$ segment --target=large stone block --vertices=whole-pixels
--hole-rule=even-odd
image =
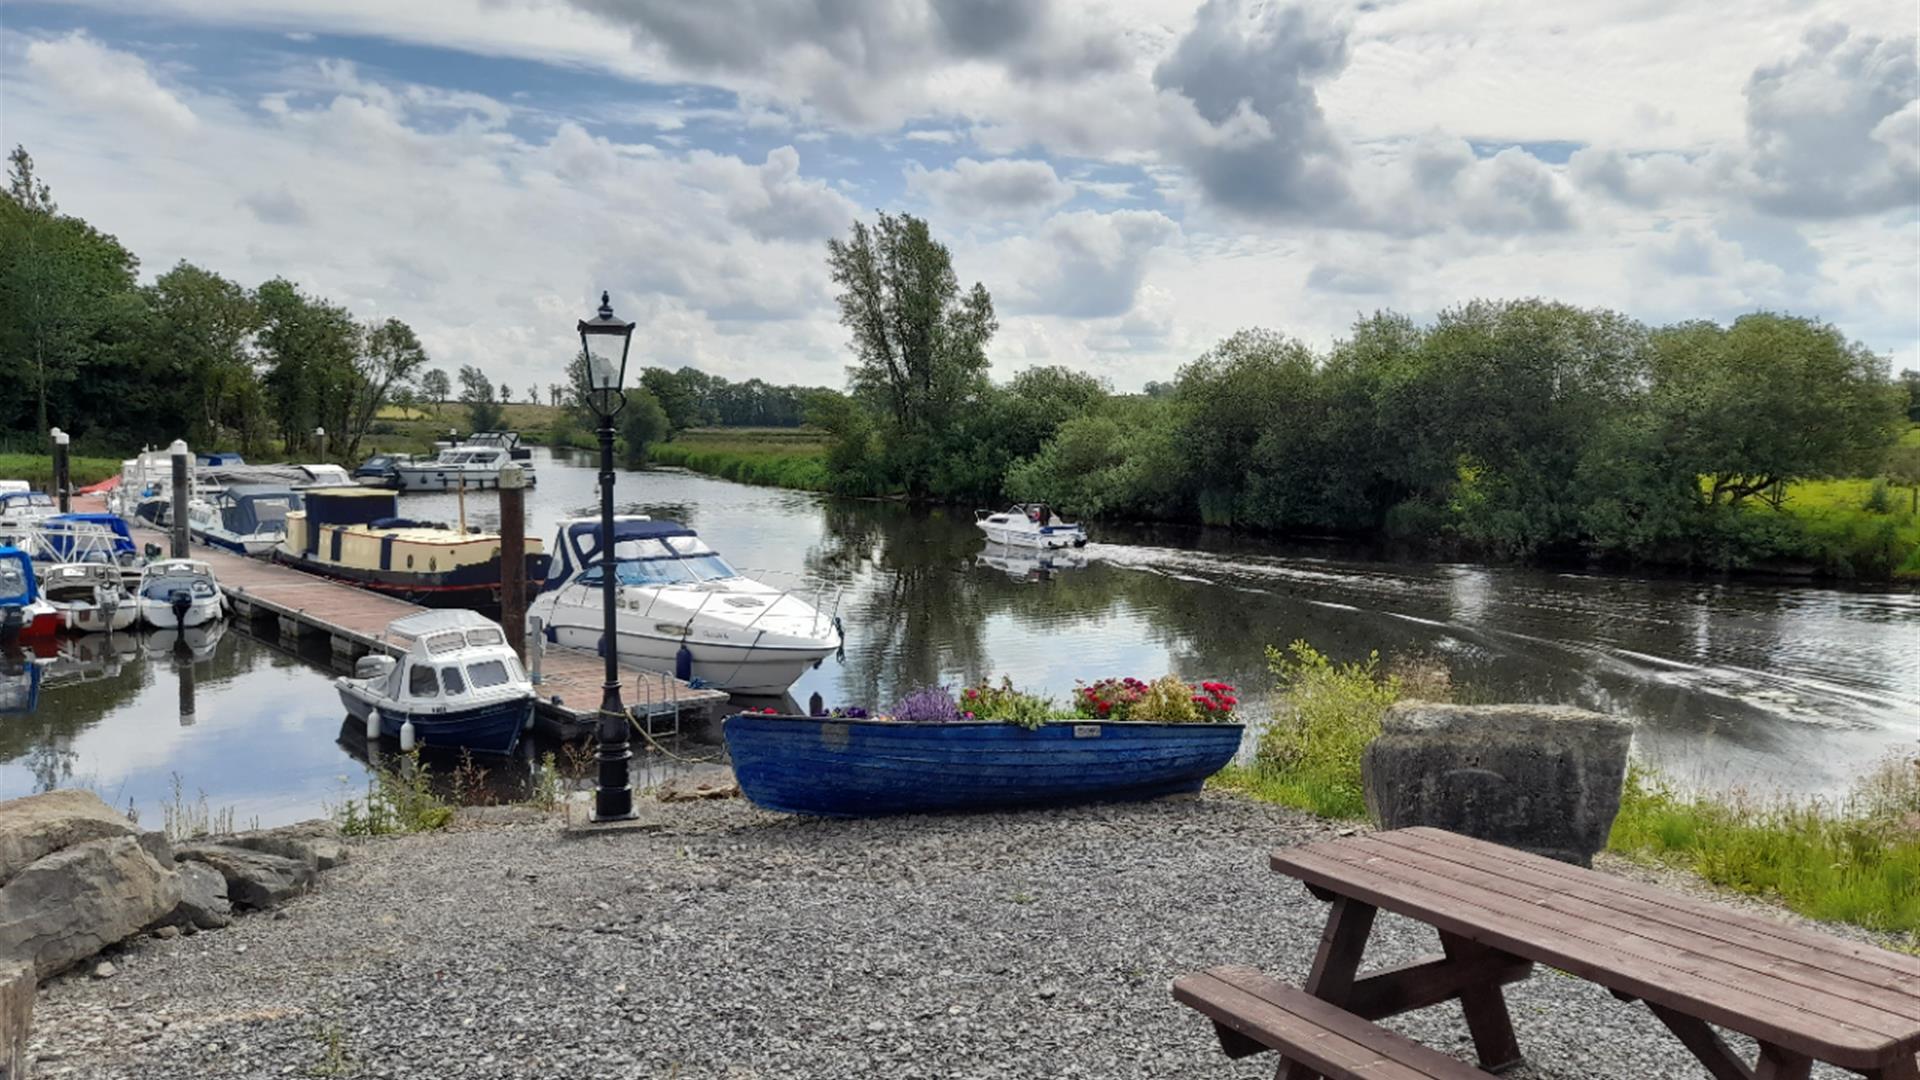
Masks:
[[[1362,769],[1368,808],[1383,828],[1433,826],[1586,866],[1605,843],[1620,802],[1632,725],[1623,719],[1565,706],[1519,705],[1471,706],[1410,702],[1396,704],[1384,717],[1382,735],[1365,750]]]
[[[336,826],[328,821],[316,819],[277,828],[210,838],[205,842],[267,853],[303,863],[316,872],[328,870],[346,861],[349,854]]]
[[[234,907],[264,910],[305,891],[315,875],[314,867],[306,862],[260,851],[209,843],[196,843],[181,846],[176,853],[177,860],[203,863],[219,872],[226,880],[228,897]]]
[[[233,919],[226,878],[217,870],[204,863],[189,860],[177,863],[175,867],[181,886],[181,898],[179,903],[159,924],[187,930],[210,930],[229,926]]]
[[[74,845],[108,837],[138,835],[138,827],[91,792],[69,788],[0,802],[0,884],[4,884],[32,863],[49,854]]]
[[[136,836],[113,836],[73,845],[37,860],[0,887],[0,959],[32,962],[40,979],[52,975],[137,932],[173,910],[180,901],[180,883],[171,866],[160,865]]]

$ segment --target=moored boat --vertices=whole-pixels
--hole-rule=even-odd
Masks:
[[[44,572],[39,586],[47,602],[60,614],[61,624],[67,630],[81,632],[115,632],[127,630],[139,620],[140,610],[127,590],[117,567],[97,562],[72,562],[53,565]]]
[[[991,542],[1004,545],[1046,549],[1084,547],[1089,540],[1082,525],[1065,521],[1046,503],[1017,504],[1002,512],[976,511],[976,525]]]
[[[616,622],[619,656],[649,669],[701,680],[739,695],[780,695],[811,666],[836,652],[843,642],[839,620],[794,592],[761,582],[736,570],[683,523],[637,516],[616,516],[610,555],[617,575]],[[529,605],[528,617],[541,619],[552,642],[597,650],[603,636],[603,547],[597,518],[577,518],[561,522],[554,546],[558,563],[545,591]]]
[[[190,559],[167,559],[153,562],[145,566],[138,598],[142,620],[156,629],[188,629],[214,621],[224,616],[224,598],[211,567],[203,561]]]
[[[60,615],[39,593],[32,561],[27,552],[13,546],[0,546],[0,644],[49,638],[56,633],[60,625]]]
[[[536,691],[498,624],[468,610],[420,612],[389,623],[388,638],[405,649],[401,657],[377,654],[360,659],[354,677],[340,676],[334,682],[348,713],[364,724],[377,709],[379,736],[429,746],[509,755],[531,723]]]
[[[33,526],[57,513],[57,508],[52,498],[46,493],[32,490],[22,481],[0,481],[0,543],[19,545],[19,539]]]
[[[375,453],[362,462],[351,474],[355,482],[366,486],[380,488],[393,488],[398,486],[397,468],[403,465],[412,465],[415,460],[413,455],[401,453]]]
[[[517,437],[507,433],[482,433],[457,446],[442,450],[434,459],[395,465],[394,470],[395,486],[402,491],[449,491],[457,489],[480,490],[498,487],[500,470],[511,464],[521,469],[525,483],[530,486],[536,481],[530,452],[517,446]]]
[[[284,485],[233,485],[190,502],[188,509],[188,528],[194,538],[210,546],[250,556],[267,555],[285,535],[287,514],[303,507],[302,494]]]
[[[272,553],[274,560],[302,570],[435,607],[492,607],[498,605],[501,579],[500,535],[493,533],[463,532],[442,524],[398,518],[394,493],[359,486],[307,490],[304,509],[288,513],[286,533]],[[525,538],[525,575],[529,595],[546,583],[548,559],[538,538]]]
[[[1170,723],[1063,720],[1028,729],[1003,721],[915,722],[745,713],[726,718],[722,729],[741,792],[762,808],[792,813],[831,816],[867,816],[1139,800],[1197,790],[1236,754],[1245,727],[1237,723]]]

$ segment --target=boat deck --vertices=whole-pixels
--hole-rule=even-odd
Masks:
[[[409,602],[269,562],[196,545],[189,554],[208,563],[240,615],[277,618],[283,636],[326,635],[335,654],[354,658],[377,650],[399,656],[405,648],[387,639],[385,630],[392,621],[425,609]],[[528,668],[539,672],[537,720],[545,730],[562,737],[578,737],[590,731],[596,720],[604,673],[603,658],[589,650],[546,644],[537,656],[527,656]],[[622,698],[637,716],[662,719],[703,713],[728,701],[726,691],[695,687],[668,675],[623,663]],[[98,497],[75,497],[74,510],[104,509],[104,501]],[[149,537],[165,535],[157,530],[135,526]]]

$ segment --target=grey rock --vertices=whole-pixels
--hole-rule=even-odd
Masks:
[[[226,881],[228,898],[234,907],[264,910],[305,891],[315,875],[315,869],[305,862],[265,852],[208,843],[196,843],[183,846],[175,853],[178,860],[202,863],[219,872]]]
[[[63,970],[152,924],[180,903],[180,883],[172,868],[157,863],[136,836],[120,835],[87,841],[42,857],[0,887],[0,960],[30,960],[41,978]]]
[[[93,977],[97,979],[106,979],[114,977],[119,971],[111,961],[103,961],[96,965],[92,973]]]
[[[1624,719],[1564,706],[1520,705],[1469,706],[1405,701],[1390,708],[1382,723],[1382,734],[1364,752],[1362,770],[1368,809],[1383,829],[1430,825],[1585,866],[1604,846],[1619,804],[1633,725]]]
[[[102,838],[138,835],[140,831],[133,823],[88,791],[69,788],[0,802],[0,884],[4,884],[35,861],[64,848]]]
[[[0,963],[0,1077],[25,1080],[25,1059],[36,994],[36,979],[33,965],[22,962]]]
[[[205,842],[261,852],[304,863],[313,871],[325,871],[344,863],[349,855],[347,847],[340,839],[337,827],[325,820],[313,820],[279,828],[210,838]]]
[[[741,793],[739,786],[729,770],[713,770],[711,775],[676,777],[657,787],[654,793],[657,800],[664,803],[733,798],[739,797]]]
[[[174,865],[180,882],[181,899],[176,906],[162,921],[162,928],[175,928],[187,931],[224,928],[233,921],[226,877],[218,870],[202,861],[184,860]]]
[[[152,931],[153,936],[162,940],[169,940],[177,938],[182,934],[179,926],[169,925],[162,925]]]

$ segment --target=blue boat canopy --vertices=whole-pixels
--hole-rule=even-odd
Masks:
[[[53,506],[53,500],[47,493],[36,491],[9,491],[0,493],[0,512],[10,508],[33,506]]]
[[[573,578],[576,572],[593,565],[601,559],[604,546],[600,534],[600,521],[596,518],[579,518],[563,523],[558,547],[559,571],[549,575],[542,591],[556,591]],[[613,539],[616,544],[621,542],[698,536],[694,530],[679,522],[636,515],[615,516],[613,524]]]
[[[93,512],[77,512],[57,515],[47,519],[50,524],[67,524],[83,526],[99,526],[113,535],[112,550],[115,555],[133,555],[138,551],[126,521],[116,514]],[[72,535],[53,530],[46,535],[47,545],[62,558],[71,558],[74,541]]]
[[[269,485],[249,485],[230,488],[222,494],[221,517],[225,529],[240,535],[251,535],[277,530],[284,531],[286,513],[304,508],[302,494],[288,488]]]
[[[37,587],[30,558],[26,552],[12,546],[0,546],[0,606],[24,606],[37,598]]]

